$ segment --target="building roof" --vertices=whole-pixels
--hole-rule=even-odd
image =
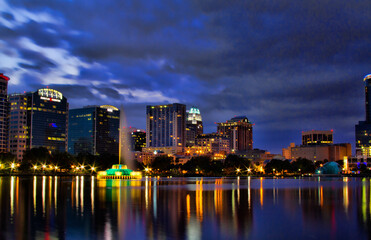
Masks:
[[[371,74],[369,74],[364,77],[364,81],[369,80],[367,79],[371,79]]]
[[[10,78],[6,76],[2,73],[0,73],[0,79],[2,79],[8,81],[10,80]]]

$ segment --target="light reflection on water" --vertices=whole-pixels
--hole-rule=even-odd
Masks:
[[[145,178],[141,180],[98,180],[94,177],[81,176],[73,177],[0,177],[0,239],[28,239],[49,238],[70,239],[74,238],[93,239],[244,239],[328,239],[369,239],[371,235],[371,195],[370,191],[371,179],[363,178],[306,178],[302,179],[258,178],[175,178],[171,179]]]

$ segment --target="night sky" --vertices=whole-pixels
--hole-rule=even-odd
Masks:
[[[184,103],[188,107],[199,106],[204,122],[205,132],[216,132],[215,122],[225,121],[237,115],[246,115],[254,125],[254,147],[278,153],[291,142],[301,143],[301,131],[314,129],[321,130],[334,130],[335,143],[350,142],[354,148],[354,124],[365,119],[363,77],[371,71],[371,1],[341,0],[292,0],[220,1],[216,0],[184,1],[171,0],[167,1],[69,0],[0,0],[0,71],[11,78],[8,93],[33,91],[46,85],[62,92],[68,99],[71,108],[94,104],[124,105],[129,125],[145,129],[145,106],[151,104]]]

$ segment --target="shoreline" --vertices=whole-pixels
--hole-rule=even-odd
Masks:
[[[370,177],[371,179],[371,174],[350,174],[328,175],[317,175],[313,174],[309,175],[304,174],[282,175],[266,175],[268,174],[260,175],[214,175],[216,176],[208,175],[168,175],[160,174],[158,175],[143,175],[142,178],[147,178],[145,177],[154,178],[159,178],[157,177],[166,178],[174,178],[172,177],[181,178],[193,178],[197,177],[216,178],[238,178],[236,177],[245,178],[251,177],[254,178],[295,178],[300,177],[304,178],[321,177],[327,178],[340,177],[346,177],[359,178]],[[97,176],[97,173],[0,173],[0,177],[13,176],[21,177],[40,176],[49,176],[53,177],[55,176],[62,177],[85,176]]]

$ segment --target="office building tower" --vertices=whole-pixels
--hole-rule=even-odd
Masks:
[[[114,106],[108,105],[103,105],[101,106],[87,106],[83,108],[75,109],[71,109],[69,113],[69,124],[68,147],[68,152],[75,155],[82,153],[89,153],[95,155],[107,152],[119,156],[119,139],[120,117],[120,110]]]
[[[197,135],[203,134],[203,127],[201,114],[199,109],[195,107],[191,107],[191,109],[187,110],[186,129],[186,146],[189,147],[194,146]]]
[[[11,111],[9,124],[10,128],[9,133],[9,142],[10,152],[17,157],[18,162],[19,161],[23,160],[23,152],[27,150],[27,145],[26,140],[28,135],[27,116],[27,96],[24,94],[11,94],[9,98],[10,99]]]
[[[331,130],[325,131],[314,130],[310,131],[303,131],[302,134],[302,145],[312,145],[329,144],[333,144],[333,131]]]
[[[8,90],[8,82],[10,78],[0,73],[0,152],[8,152],[9,150],[8,144],[9,128],[9,113],[10,107],[9,109]]]
[[[146,147],[146,133],[144,130],[136,129],[135,131],[131,131],[132,145],[132,149],[135,151],[142,151],[142,149]]]
[[[174,103],[175,104],[152,106],[147,106],[146,111],[146,146],[147,150],[151,151],[156,149],[169,151],[172,153],[183,152],[185,145],[185,130],[186,110],[186,106],[182,104]]]
[[[252,127],[252,123],[249,122],[247,117],[243,116],[238,116],[240,117],[235,117],[229,120],[224,123],[217,123],[218,133],[229,138],[230,142],[231,152],[253,150],[253,140]]]
[[[366,117],[366,121],[359,121],[359,123],[355,126],[356,144],[356,155],[359,156],[371,156],[371,92],[370,94],[371,88],[371,74],[365,76],[364,80],[365,88],[365,103]]]
[[[23,94],[12,94],[11,101],[12,106],[10,114],[11,124],[11,135],[9,139],[11,150],[13,153],[17,152],[17,159],[22,160],[21,151],[40,147],[45,147],[51,152],[65,152],[67,149],[68,112],[68,104],[67,100],[62,93],[53,89],[43,88],[34,92],[30,92]],[[24,113],[25,100],[27,105],[26,116]],[[24,137],[26,141],[24,143]]]
[[[69,108],[67,100],[62,93],[56,90],[47,88],[42,88],[35,92],[26,93],[28,103],[27,104],[27,124],[28,128],[27,147],[30,149],[40,147],[45,147],[51,152],[66,152],[67,150],[68,113],[68,108]]]

